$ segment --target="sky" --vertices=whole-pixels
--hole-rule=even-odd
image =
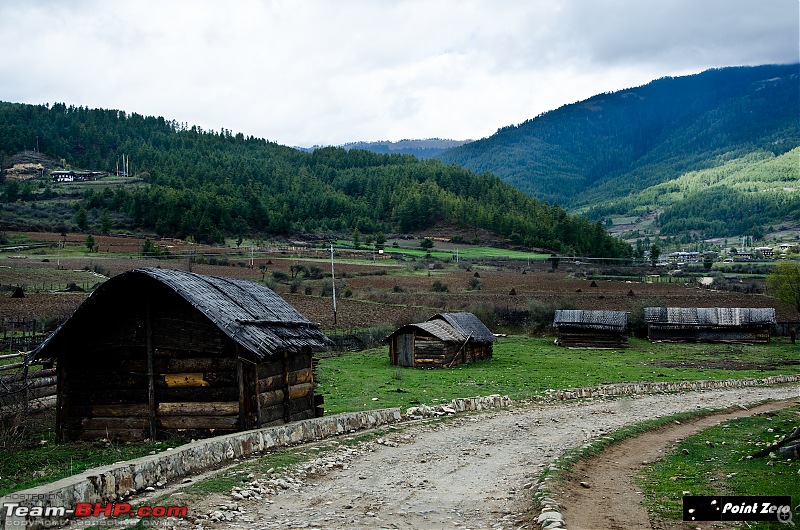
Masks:
[[[0,100],[36,104],[53,103],[120,110],[165,118],[215,131],[225,129],[291,146],[341,145],[349,142],[433,138],[464,140],[488,137],[500,128],[600,93],[640,86],[660,77],[688,75],[719,67],[800,62],[800,2],[794,0],[133,0],[0,0]]]

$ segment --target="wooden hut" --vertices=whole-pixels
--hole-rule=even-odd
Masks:
[[[553,325],[557,330],[558,334],[556,343],[561,346],[579,348],[628,348],[628,313],[620,311],[598,310],[556,310]]]
[[[400,328],[388,337],[390,361],[393,365],[424,368],[445,367],[491,358],[495,337],[491,332],[473,313],[443,313],[435,315],[425,322],[406,325]]]
[[[688,308],[666,307],[646,307],[645,318],[648,328],[648,338],[652,341],[687,342],[725,342],[748,343],[769,343],[771,326],[775,323],[776,316],[774,308]]]
[[[30,359],[54,358],[57,363],[58,384],[56,429],[58,440],[109,438],[129,440],[175,436],[198,437],[310,418],[322,412],[315,402],[311,352],[326,348],[331,341],[295,309],[265,286],[253,282],[154,268],[144,268],[123,273],[105,282],[43,343],[31,353]]]

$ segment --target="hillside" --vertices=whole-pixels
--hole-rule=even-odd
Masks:
[[[76,195],[69,184],[54,185],[47,179],[21,181],[8,177],[2,188],[2,227],[61,230],[76,227],[90,231],[122,229],[147,231],[162,235],[215,243],[227,237],[257,237],[275,235],[312,234],[325,238],[358,230],[364,235],[414,232],[441,225],[489,230],[512,243],[572,254],[599,256],[630,255],[631,247],[608,235],[601,224],[566,214],[564,210],[537,201],[490,174],[479,175],[462,168],[404,155],[375,154],[367,151],[324,148],[307,153],[239,133],[207,131],[159,118],[112,110],[92,109],[55,104],[51,106],[0,103],[0,167],[7,168],[14,155],[38,143],[40,152],[56,160],[64,160],[73,167],[114,172],[122,155],[129,159],[139,183],[131,188],[113,177]]]
[[[433,158],[447,150],[463,145],[472,140],[451,140],[432,138],[433,139],[411,140],[407,139],[394,142],[390,141],[380,141],[366,142],[364,141],[348,143],[340,146],[346,150],[359,149],[381,154],[403,154],[415,156],[420,159]],[[309,152],[319,148],[318,146],[311,148],[299,148],[304,151]]]
[[[659,212],[657,219],[662,235],[678,235],[695,229],[710,235],[725,237],[746,234],[762,239],[770,224],[793,223],[800,222],[800,147],[777,157],[770,152],[758,151],[736,158],[719,161],[719,165],[708,169],[688,172],[675,179],[652,186],[616,201],[612,200],[591,209],[595,216],[608,216],[620,212],[626,212],[630,215],[644,216],[651,212]]]
[[[457,163],[476,172],[489,171],[535,197],[564,206],[571,210],[587,212],[596,219],[608,214],[633,215],[632,207],[645,208],[637,196],[653,186],[670,182],[687,173],[716,167],[754,153],[758,156],[780,156],[800,145],[798,114],[800,110],[800,82],[796,65],[727,68],[707,71],[693,76],[658,79],[644,86],[601,95],[551,111],[517,125],[503,128],[490,137],[445,152],[436,158],[446,163]],[[722,223],[684,224],[683,229],[702,229],[714,234],[732,217],[708,219]],[[769,218],[773,209],[765,208],[765,224],[779,219]],[[694,200],[684,193],[681,200]],[[651,195],[664,189],[652,189]]]

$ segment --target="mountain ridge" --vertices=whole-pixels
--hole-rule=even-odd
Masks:
[[[492,136],[447,151],[436,158],[446,163],[456,163],[477,172],[489,171],[540,200],[559,204],[574,212],[584,212],[594,219],[602,217],[600,212],[624,215],[629,212],[611,209],[610,203],[679,177],[685,173],[715,167],[720,159],[745,156],[753,152],[770,152],[778,157],[800,145],[798,64],[714,69],[690,76],[661,78],[641,86],[602,94],[549,111],[519,124],[502,127]]]

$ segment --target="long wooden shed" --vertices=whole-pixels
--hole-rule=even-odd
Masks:
[[[771,326],[776,322],[776,313],[774,308],[696,308],[670,307],[645,307],[644,314],[648,329],[648,338],[652,341],[695,342],[725,342],[770,343]]]
[[[577,348],[626,348],[628,344],[628,313],[621,311],[599,310],[557,310],[554,317],[553,326],[557,329],[558,335],[556,343],[561,346]]]
[[[48,339],[32,352],[30,359],[55,358],[58,378],[56,432],[59,440],[110,438],[129,440],[171,437],[198,437],[315,417],[322,409],[315,406],[312,353],[328,347],[331,341],[312,323],[267,287],[254,282],[155,268],[141,268],[115,276],[99,287]]]
[[[443,313],[435,315],[424,322],[405,325],[388,337],[390,363],[397,366],[426,368],[447,367],[491,358],[493,353],[493,342],[497,339],[488,328],[472,313],[463,312],[459,313]]]

